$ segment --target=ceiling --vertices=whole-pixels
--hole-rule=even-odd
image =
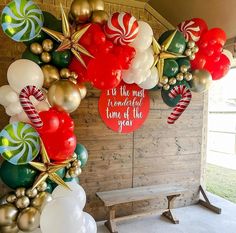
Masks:
[[[175,26],[179,23],[187,19],[190,19],[195,17],[204,19],[208,23],[209,28],[218,27],[224,29],[227,35],[227,38],[231,38],[236,37],[236,0],[180,0],[176,1],[170,0],[149,0],[148,3],[154,8],[165,18],[172,24]],[[145,2],[145,0],[142,1]]]

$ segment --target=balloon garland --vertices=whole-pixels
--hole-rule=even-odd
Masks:
[[[204,20],[197,18],[185,21],[179,24],[177,29],[167,31],[158,38],[154,37],[153,31],[149,24],[143,21],[139,21],[128,12],[117,12],[109,16],[104,9],[104,2],[100,0],[73,0],[67,17],[61,4],[61,22],[48,12],[44,12],[32,1],[20,0],[13,0],[2,10],[1,25],[4,33],[14,41],[24,42],[26,46],[21,58],[13,62],[8,68],[7,77],[9,85],[0,87],[0,104],[4,106],[7,114],[11,117],[10,122],[0,133],[0,152],[4,160],[0,167],[0,177],[5,184],[14,190],[0,199],[0,232],[11,233],[17,232],[48,233],[54,232],[61,233],[93,233],[97,232],[95,221],[91,216],[82,211],[86,202],[86,195],[83,189],[76,180],[81,173],[88,159],[88,150],[82,145],[76,143],[76,137],[74,133],[74,123],[69,114],[75,111],[86,96],[87,92],[84,82],[90,82],[94,87],[104,91],[116,88],[123,82],[136,85],[143,89],[161,89],[163,101],[169,106],[174,108],[168,119],[168,124],[174,124],[190,103],[192,96],[191,91],[200,93],[206,91],[213,81],[224,77],[230,67],[230,62],[227,53],[223,53],[223,47],[226,41],[226,35],[222,29],[216,28],[208,30],[208,26]],[[76,219],[67,218],[72,215]]]

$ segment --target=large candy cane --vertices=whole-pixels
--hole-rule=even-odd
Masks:
[[[175,107],[173,111],[168,118],[168,124],[174,124],[175,122],[185,110],[189,104],[191,100],[192,96],[191,91],[184,85],[180,85],[174,87],[169,94],[169,97],[173,99],[177,97],[179,95],[181,95],[181,99]]]
[[[32,123],[36,128],[41,128],[43,125],[43,123],[39,115],[29,98],[31,97],[29,96],[33,96],[39,101],[43,101],[45,97],[44,96],[43,92],[36,87],[34,86],[26,86],[21,92],[19,96],[20,102],[23,109]]]

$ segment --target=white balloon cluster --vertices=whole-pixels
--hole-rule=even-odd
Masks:
[[[142,88],[146,89],[150,89],[156,86],[158,82],[158,73],[156,68],[152,66],[154,62],[154,56],[152,46],[153,31],[149,24],[143,21],[138,21],[139,27],[139,31],[137,36],[133,42],[130,45],[135,48],[136,52],[136,54],[131,64],[131,66],[129,70],[127,70],[123,71],[123,81],[129,84],[136,83]]]
[[[42,212],[40,220],[40,226],[42,233],[97,233],[97,226],[95,220],[87,213],[83,211],[86,201],[86,195],[84,189],[78,184],[74,181],[67,183],[71,190],[68,190],[61,186],[57,186],[55,190],[53,191],[52,195],[53,199],[51,202],[47,203]]]
[[[42,88],[44,77],[43,73],[40,67],[32,61],[24,59],[19,59],[12,63],[9,67],[7,73],[7,78],[10,85],[5,85],[0,88],[0,104],[4,106],[6,111],[7,115],[11,116],[10,122],[18,121],[29,122],[29,120],[27,116],[24,112],[19,101],[19,94],[24,87],[28,85],[33,85],[39,88]],[[33,97],[31,97],[31,101],[36,107],[38,111],[46,110],[50,107],[46,101],[39,102]]]

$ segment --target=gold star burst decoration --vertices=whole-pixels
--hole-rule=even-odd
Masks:
[[[71,28],[63,8],[60,4],[61,8],[62,26],[62,33],[46,28],[43,27],[42,30],[50,36],[56,40],[61,43],[57,49],[55,50],[58,51],[63,51],[68,49],[71,50],[71,51],[84,67],[86,67],[86,65],[84,61],[81,56],[81,54],[87,55],[88,56],[93,57],[83,46],[79,44],[79,41],[83,35],[84,35],[91,25],[89,25],[77,31],[75,31]]]
[[[40,171],[41,173],[37,178],[34,183],[32,189],[34,189],[47,179],[49,179],[57,184],[62,186],[68,189],[70,189],[69,187],[63,180],[56,172],[66,167],[71,160],[67,160],[60,163],[51,163],[50,159],[48,155],[42,140],[41,141],[41,148],[42,162],[30,162],[30,165]]]
[[[185,57],[184,55],[176,53],[170,52],[169,53],[168,49],[172,42],[176,34],[177,30],[175,30],[161,45],[157,42],[155,38],[153,36],[153,43],[154,59],[154,63],[152,67],[155,67],[156,65],[158,72],[160,80],[163,76],[164,66],[165,59],[175,59]]]

